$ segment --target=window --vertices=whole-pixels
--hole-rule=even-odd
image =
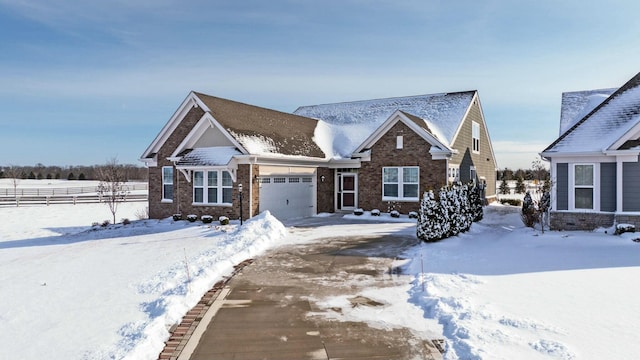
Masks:
[[[590,164],[576,164],[574,167],[574,207],[577,209],[594,209],[594,165]]]
[[[193,177],[193,202],[197,204],[231,204],[232,202],[233,181],[229,172],[221,170],[213,170],[209,171],[195,171]]]
[[[396,149],[402,149],[403,147],[403,136],[397,136],[396,141]]]
[[[162,201],[173,201],[174,192],[173,167],[169,166],[162,167]]]
[[[477,179],[477,175],[476,168],[473,166],[471,166],[470,169],[470,181],[474,184],[476,184]]]
[[[383,200],[405,200],[416,201],[418,200],[419,182],[419,167],[385,167],[383,170]]]
[[[448,176],[449,178],[449,182],[455,182],[460,180],[460,172],[459,166],[453,166],[453,165],[449,167],[449,172]]]
[[[480,127],[478,123],[476,122],[472,122],[472,148],[473,152],[478,153],[480,152]]]

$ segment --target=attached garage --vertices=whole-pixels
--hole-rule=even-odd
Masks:
[[[259,199],[259,212],[267,210],[278,219],[286,219],[311,216],[316,214],[315,198],[316,191],[316,187],[314,179],[315,175],[315,169],[310,169],[310,171],[304,171],[298,170],[297,175],[290,172],[277,174],[274,171],[266,176],[261,168]]]

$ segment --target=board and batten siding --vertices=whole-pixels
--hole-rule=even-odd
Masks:
[[[600,211],[615,212],[616,210],[616,163],[600,163]]]
[[[640,162],[636,162],[634,163],[623,163],[623,207],[622,211],[635,212],[640,211]]]
[[[568,194],[569,188],[568,167],[568,163],[558,163],[556,166],[556,176],[557,180],[556,189],[556,204],[557,210],[568,210]]]

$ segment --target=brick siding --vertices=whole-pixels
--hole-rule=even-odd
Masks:
[[[432,189],[438,189],[446,183],[447,169],[445,160],[433,160],[430,151],[431,145],[403,123],[399,121],[376,142],[371,148],[371,161],[363,162],[358,174],[358,206],[366,210],[377,209],[387,212],[388,202],[382,200],[382,168],[392,166],[419,166],[420,170],[419,179],[419,197],[422,197],[423,192]],[[419,209],[419,201],[414,202],[398,202],[400,212],[405,214]],[[397,136],[403,136],[403,149],[396,149],[396,142]]]

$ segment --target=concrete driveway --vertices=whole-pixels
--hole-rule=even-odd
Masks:
[[[286,246],[273,250],[255,260],[232,278],[209,311],[216,312],[209,324],[201,323],[206,329],[201,338],[192,337],[180,358],[193,360],[232,359],[442,359],[432,340],[422,338],[407,328],[382,329],[372,327],[363,322],[332,320],[341,309],[320,308],[315,300],[340,295],[349,295],[352,306],[376,307],[382,304],[358,295],[364,288],[397,286],[410,280],[393,269],[394,262],[405,249],[417,243],[416,237],[398,233],[384,234],[382,230],[380,235],[370,236],[353,235],[320,237],[306,243]],[[294,237],[309,237],[312,232],[322,232],[325,225],[358,224],[362,226],[378,226],[382,229],[394,226],[367,222],[350,221],[335,216],[328,218],[312,218],[286,223]]]

